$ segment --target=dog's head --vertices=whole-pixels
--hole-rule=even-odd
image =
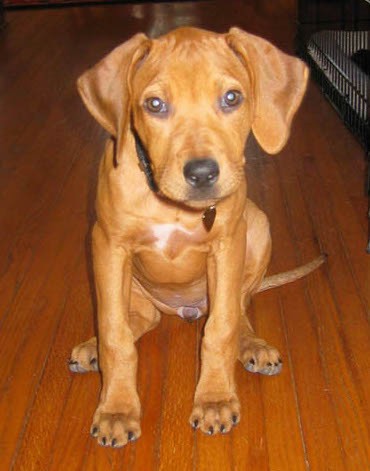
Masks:
[[[125,143],[128,135],[135,130],[150,157],[155,180],[160,191],[167,197],[194,207],[203,207],[236,191],[244,176],[244,145],[251,129],[263,149],[272,154],[279,152],[287,141],[292,119],[302,99],[306,86],[308,75],[307,67],[299,60],[283,53],[267,41],[234,27],[226,34],[218,34],[194,28],[180,28],[152,41],[143,34],[138,34],[114,50],[100,62],[78,79],[78,88],[88,109],[104,128],[118,140],[118,162],[124,159]]]

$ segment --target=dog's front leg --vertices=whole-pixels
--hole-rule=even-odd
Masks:
[[[99,361],[103,382],[99,405],[95,413],[91,430],[92,435],[96,437],[100,445],[117,447],[125,445],[129,441],[136,439],[140,434],[140,404],[136,388],[137,354],[134,344],[134,338],[128,322],[128,317],[131,282],[131,255],[127,248],[107,237],[103,230],[96,224],[93,231],[93,248],[94,270],[98,304],[99,356]]]
[[[201,372],[195,395],[194,406],[190,421],[194,428],[199,428],[204,432],[211,435],[218,432],[226,433],[239,421],[240,407],[236,392],[234,377],[234,369],[239,347],[239,330],[241,315],[241,288],[243,275],[245,254],[246,224],[242,217],[232,234],[221,237],[214,245],[208,259],[208,291],[210,307],[210,314],[206,326],[201,351]]]

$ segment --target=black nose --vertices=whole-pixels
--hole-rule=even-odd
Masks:
[[[207,187],[211,187],[218,180],[219,172],[219,168],[218,163],[214,160],[209,158],[205,158],[201,159],[197,158],[188,161],[185,165],[183,171],[186,180],[188,184],[197,189]]]

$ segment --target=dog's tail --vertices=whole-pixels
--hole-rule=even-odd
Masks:
[[[270,276],[265,278],[262,282],[257,292],[261,292],[273,288],[278,287],[285,284],[293,282],[304,277],[316,269],[320,266],[325,262],[327,258],[327,254],[323,254],[306,264],[292,270]]]

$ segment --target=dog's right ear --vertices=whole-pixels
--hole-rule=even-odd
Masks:
[[[129,125],[129,113],[130,99],[128,87],[130,74],[133,66],[139,62],[148,52],[150,41],[144,33],[138,33],[130,39],[116,48],[98,63],[79,77],[77,83],[77,87],[84,103],[89,111],[93,116],[112,136],[117,137],[118,131]]]

